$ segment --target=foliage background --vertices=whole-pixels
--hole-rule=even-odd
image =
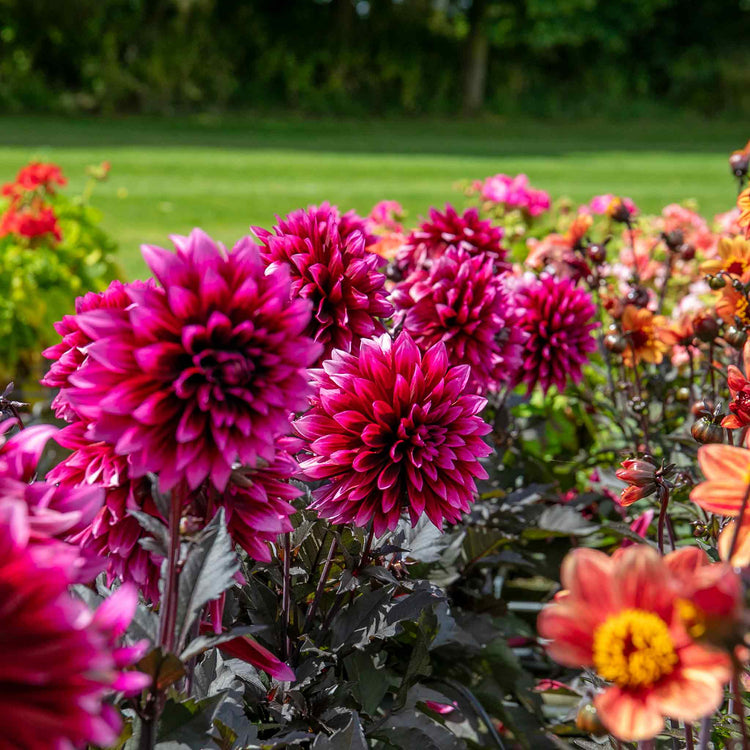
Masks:
[[[460,109],[509,114],[633,114],[677,108],[709,114],[750,111],[750,52],[745,42],[750,34],[749,0],[717,0],[687,5],[679,0],[250,0],[65,0],[0,0],[0,109],[7,111],[168,112],[214,109],[290,109],[321,113],[454,113]]]

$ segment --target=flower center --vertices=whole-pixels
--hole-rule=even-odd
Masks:
[[[725,270],[730,274],[738,276],[742,276],[747,266],[746,261],[736,256],[732,256],[725,262]]]
[[[648,688],[673,671],[678,659],[666,622],[653,612],[635,609],[621,611],[604,621],[594,633],[593,646],[593,660],[596,670],[603,679],[613,682],[622,688]]]

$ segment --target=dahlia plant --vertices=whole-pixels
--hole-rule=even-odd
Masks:
[[[0,715],[7,730],[0,747],[249,748],[540,748],[600,746],[614,748],[750,748],[746,703],[748,645],[747,567],[750,562],[750,266],[747,148],[729,159],[741,191],[735,209],[708,222],[692,204],[670,204],[651,217],[624,196],[603,193],[579,207],[530,188],[526,176],[496,175],[467,188],[477,207],[432,209],[410,229],[396,201],[380,201],[366,219],[326,203],[301,209],[227,248],[199,230],[171,238],[175,248],[143,247],[151,279],[88,289],[63,315],[45,352],[53,427],[6,390],[0,398],[0,589],[0,650],[10,670],[0,681]],[[63,178],[54,168],[35,164],[5,194],[19,212],[43,193],[52,204]]]

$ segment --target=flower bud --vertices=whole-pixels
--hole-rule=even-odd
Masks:
[[[696,318],[694,325],[696,336],[702,341],[708,343],[713,342],[719,334],[720,327],[718,321],[710,315],[702,315]]]
[[[626,302],[640,308],[647,307],[649,299],[647,290],[644,287],[634,286],[626,293]]]
[[[720,290],[725,287],[726,281],[724,277],[720,275],[715,276],[708,276],[707,280],[708,284],[711,289],[716,291]]]
[[[748,337],[747,332],[743,329],[733,325],[729,325],[725,331],[723,337],[728,344],[738,350],[741,350],[744,346]]]
[[[580,708],[576,716],[576,727],[580,730],[594,736],[599,737],[607,735],[608,731],[604,726],[599,717],[596,707],[591,703],[587,703]]]
[[[680,258],[685,261],[689,261],[695,258],[696,252],[695,248],[692,244],[688,243],[683,243],[678,249],[680,254]]]
[[[604,338],[604,345],[606,349],[615,354],[620,354],[624,352],[627,347],[627,341],[620,333],[610,332]]]
[[[684,232],[680,229],[676,229],[662,234],[662,238],[670,251],[677,252],[684,243]]]
[[[601,244],[596,243],[588,246],[587,253],[590,260],[597,265],[604,263],[607,257],[606,248]]]
[[[734,151],[729,158],[730,169],[735,177],[742,178],[747,175],[750,162],[750,154],[744,152],[744,150],[740,150],[738,151]]]
[[[724,443],[725,430],[720,424],[716,424],[710,419],[706,417],[702,417],[693,424],[691,430],[691,434],[696,441],[703,444],[718,443]]]

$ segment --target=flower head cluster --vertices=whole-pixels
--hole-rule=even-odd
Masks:
[[[5,435],[15,423],[12,419],[0,424],[0,515],[11,516],[22,511],[28,532],[28,543],[34,546],[44,546],[50,556],[66,561],[71,575],[78,582],[89,582],[103,567],[101,557],[89,550],[80,550],[76,544],[67,542],[70,538],[87,527],[99,511],[103,501],[103,492],[97,487],[59,487],[49,481],[35,481],[40,458],[48,441],[57,435],[58,429],[47,425],[30,426],[6,440]]]
[[[495,273],[492,258],[482,255],[471,256],[464,248],[449,248],[444,255],[436,260],[429,271],[417,271],[395,289],[394,300],[403,315],[403,326],[423,352],[440,341],[445,345],[451,365],[469,365],[471,369],[470,389],[476,392],[496,390],[500,384],[513,381],[520,365],[525,335],[519,326],[521,315],[502,278]]]
[[[691,722],[714,711],[723,702],[723,686],[730,676],[729,659],[724,653],[709,648],[695,640],[697,626],[714,613],[734,608],[712,577],[710,584],[696,589],[682,571],[709,564],[704,553],[692,547],[661,557],[651,546],[635,545],[620,550],[612,557],[591,549],[576,549],[565,558],[561,574],[564,590],[539,616],[538,627],[540,635],[549,641],[545,648],[555,660],[567,666],[593,668],[609,686],[593,700],[605,728],[624,741],[648,740],[663,730],[665,716]],[[735,575],[719,565],[720,577]],[[739,595],[739,584],[732,588]]]
[[[570,379],[576,384],[582,377],[582,368],[596,347],[596,342],[592,333],[598,324],[594,321],[595,306],[589,294],[576,286],[571,280],[544,274],[530,281],[523,281],[516,290],[515,303],[524,311],[520,325],[527,335],[523,355],[523,362],[516,380],[527,384],[529,393],[537,383],[545,393],[554,385],[562,392]]]
[[[20,170],[14,182],[3,185],[1,194],[9,199],[9,204],[0,218],[0,236],[13,235],[31,240],[40,237],[50,237],[57,241],[61,240],[62,236],[55,211],[47,201],[47,196],[55,193],[54,185],[65,185],[66,181],[59,167],[53,164],[33,162]]]
[[[481,199],[500,206],[506,211],[517,209],[525,211],[532,217],[536,217],[549,210],[551,204],[549,194],[545,191],[532,188],[529,184],[527,175],[519,174],[514,177],[504,174],[497,174],[487,178],[478,185]]]
[[[486,399],[465,393],[471,370],[468,366],[450,367],[445,346],[440,342],[422,354],[409,335],[403,331],[394,342],[387,335],[362,343],[358,356],[338,351],[318,370],[313,371],[316,391],[311,410],[296,421],[295,427],[311,456],[300,463],[308,478],[326,481],[314,493],[313,507],[324,517],[339,523],[372,524],[377,536],[396,526],[404,508],[414,525],[424,513],[440,529],[444,521],[457,522],[473,501],[476,479],[488,476],[478,460],[492,451],[482,438],[491,429],[479,416]]]
[[[248,239],[241,240],[229,253],[198,229],[187,238],[175,237],[176,254],[154,246],[144,246],[144,257],[162,286],[128,286],[125,290],[132,303],[127,309],[101,308],[78,314],[76,324],[92,342],[86,348],[86,360],[69,379],[62,396],[88,426],[87,437],[113,445],[116,453],[130,457],[130,474],[134,479],[157,471],[162,489],[170,489],[183,479],[194,489],[207,479],[221,492],[225,489],[235,462],[256,466],[258,460],[273,461],[275,438],[288,430],[290,412],[306,406],[307,366],[318,356],[319,348],[304,333],[309,321],[309,303],[299,298],[289,302],[290,282],[285,266],[265,272],[256,246]]]
[[[666,326],[666,320],[661,316],[656,316],[646,308],[639,308],[633,305],[626,305],[621,320],[622,330],[627,343],[626,349],[623,353],[623,361],[627,367],[631,367],[640,362],[645,362],[657,364],[661,362],[672,338],[663,334],[663,330]]]
[[[502,228],[480,218],[477,210],[472,208],[459,215],[452,206],[446,205],[445,211],[441,212],[434,208],[430,209],[429,220],[423,222],[409,234],[404,245],[400,248],[396,256],[396,262],[400,269],[408,272],[427,267],[450,248],[463,249],[471,255],[484,254],[495,262],[498,271],[506,269],[505,259],[507,251],[502,244],[504,233]]]
[[[60,548],[53,539],[47,544],[42,536],[46,525],[55,532],[60,530],[65,510],[58,504],[59,513],[42,516],[20,503],[11,503],[6,496],[0,506],[0,633],[3,662],[3,677],[0,683],[0,718],[5,746],[30,748],[76,746],[88,743],[104,746],[112,745],[118,737],[121,723],[118,712],[105,701],[110,694],[119,691],[127,693],[138,692],[152,680],[148,675],[124,670],[145,652],[146,643],[124,648],[118,643],[133,615],[137,602],[135,589],[122,587],[94,612],[69,594],[67,586],[79,579],[80,568],[70,554],[60,554]],[[68,511],[76,517],[76,509],[72,506]]]
[[[366,249],[370,241],[362,220],[347,214],[342,217],[334,206],[324,205],[294,212],[278,223],[271,232],[258,227],[252,228],[264,246],[261,251],[263,260],[273,273],[282,268],[287,269],[291,278],[290,295],[293,300],[303,299],[311,301],[313,316],[305,332],[324,346],[323,359],[335,348],[355,352],[360,340],[381,333],[385,330],[381,319],[391,316],[392,308],[386,298],[385,275],[378,270],[380,258]]]

